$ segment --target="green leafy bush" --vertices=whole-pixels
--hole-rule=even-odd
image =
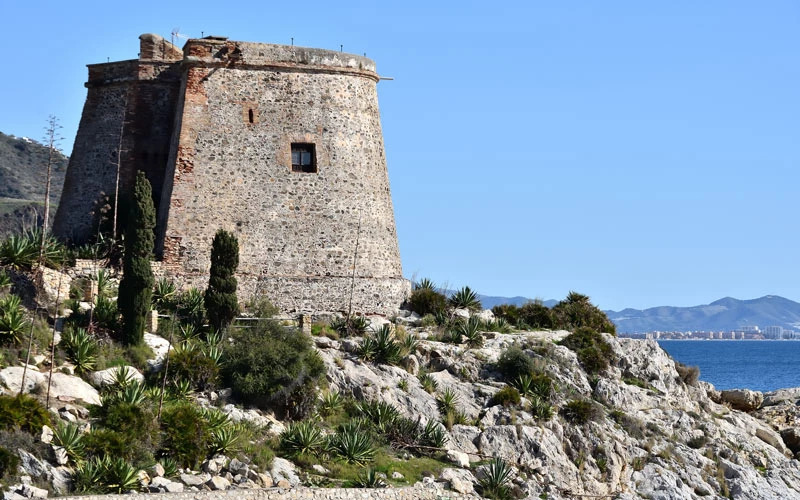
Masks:
[[[452,340],[458,340],[454,343],[460,343],[463,338],[470,348],[479,348],[483,346],[484,338],[481,332],[481,320],[476,316],[471,316],[467,321],[462,320],[455,323],[452,332]]]
[[[336,318],[330,322],[330,328],[337,332],[341,337],[357,336],[361,336],[365,334],[369,326],[369,322],[364,316],[352,316],[348,317]]]
[[[0,447],[0,480],[4,479],[8,473],[12,473],[16,471],[20,461],[16,451],[11,451],[3,447]]]
[[[215,358],[218,347],[205,345],[195,341],[186,341],[175,347],[170,353],[169,376],[172,381],[184,380],[189,382],[194,389],[199,390],[212,389],[216,387],[220,377],[220,360]]]
[[[555,325],[555,319],[553,311],[541,303],[541,301],[535,301],[527,303],[520,307],[519,312],[519,320],[531,328],[538,329],[552,329]]]
[[[604,340],[601,334],[589,327],[582,327],[577,329],[561,341],[561,345],[565,346],[576,353],[581,364],[589,374],[596,374],[608,368],[609,364],[613,359],[613,351],[609,343]]]
[[[32,397],[24,395],[10,396],[0,395],[0,430],[11,430],[18,428],[32,434],[39,434],[44,425],[52,425],[49,413],[37,400]]]
[[[441,293],[431,288],[419,288],[412,291],[408,299],[408,306],[410,310],[422,316],[430,314],[435,315],[444,312],[447,308],[447,298]]]
[[[374,457],[376,450],[368,433],[362,429],[358,425],[348,424],[341,425],[336,433],[330,437],[326,446],[331,453],[349,463],[363,464],[369,461]]]
[[[405,355],[406,348],[396,339],[394,333],[389,324],[385,324],[372,335],[365,336],[357,352],[361,358],[367,361],[372,361],[380,364],[397,365]]]
[[[161,425],[162,433],[162,452],[172,457],[183,467],[196,468],[202,460],[206,458],[211,441],[211,430],[201,411],[189,403],[179,403],[163,409]]]
[[[175,311],[177,304],[178,293],[174,283],[166,278],[162,277],[155,282],[152,295],[152,307],[158,311],[169,312]]]
[[[202,328],[206,313],[204,303],[204,294],[196,288],[190,288],[179,295],[177,301],[177,316],[181,323],[192,325],[197,329]]]
[[[519,391],[520,394],[527,397],[532,396],[545,400],[549,400],[552,393],[553,383],[552,379],[548,375],[541,373],[535,374],[523,374],[511,381],[510,385]]]
[[[522,375],[534,375],[537,371],[537,367],[533,358],[525,353],[519,346],[511,346],[501,353],[497,363],[497,368],[506,381],[511,381]]]
[[[613,322],[610,321],[604,312],[592,304],[588,296],[574,292],[570,292],[566,298],[554,306],[552,310],[555,326],[562,329],[573,330],[584,327],[600,332],[616,335],[616,328]]]
[[[491,406],[500,405],[507,407],[517,405],[520,403],[521,397],[520,392],[513,387],[507,385],[494,394],[491,400]]]
[[[580,424],[585,424],[591,421],[597,420],[602,414],[602,413],[597,404],[589,400],[583,399],[573,399],[566,404],[561,410],[562,416],[567,420],[573,423]]]
[[[438,388],[438,384],[434,378],[430,374],[426,373],[422,373],[418,375],[418,379],[424,390],[430,394],[434,393]]]
[[[321,383],[325,370],[323,362],[313,347],[310,337],[292,328],[284,328],[274,321],[266,320],[255,327],[240,330],[233,334],[233,344],[226,348],[222,372],[225,382],[232,388],[234,396],[243,402],[274,410],[278,413],[293,418],[301,418],[311,413],[316,399],[316,386]]]

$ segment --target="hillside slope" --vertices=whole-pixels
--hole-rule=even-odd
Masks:
[[[41,208],[44,199],[46,170],[48,155],[48,148],[38,142],[5,134],[0,131],[0,235],[8,233],[30,225],[37,215],[41,217]],[[50,201],[51,200],[53,214],[60,198],[69,158],[56,151],[53,164]]]

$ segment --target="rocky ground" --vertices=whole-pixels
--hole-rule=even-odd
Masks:
[[[569,332],[484,333],[485,343],[480,349],[428,339],[433,331],[415,326],[416,320],[402,317],[407,329],[422,338],[415,354],[406,357],[400,367],[364,362],[356,355],[361,339],[313,337],[326,366],[329,389],[360,399],[378,399],[392,404],[406,416],[425,421],[442,419],[436,397],[448,389],[457,395],[457,405],[466,423],[451,425],[445,457],[452,465],[423,481],[428,487],[448,488],[467,495],[474,494],[481,463],[498,456],[513,465],[512,494],[518,498],[570,499],[574,498],[663,499],[723,498],[746,499],[800,499],[800,465],[794,455],[800,451],[800,389],[763,394],[746,391],[717,391],[709,384],[700,381],[687,386],[673,361],[655,342],[604,336],[615,354],[612,366],[598,376],[586,375],[574,352],[556,343]],[[270,470],[259,470],[245,461],[218,456],[204,462],[199,471],[183,470],[170,479],[157,467],[140,474],[140,484],[146,491],[157,492],[239,488],[294,487],[309,481],[309,471],[281,458],[274,458]],[[500,354],[512,344],[522,347],[555,382],[552,418],[536,418],[527,400],[512,406],[493,405],[492,396],[505,385],[494,368]],[[68,373],[68,365],[53,373],[50,410],[62,420],[90,424],[85,406],[100,403],[98,388],[110,379],[110,373],[96,373],[86,377],[92,384]],[[22,481],[9,487],[5,498],[37,497],[47,494],[43,482],[56,493],[66,493],[71,472],[56,448],[53,463],[44,462],[20,449]],[[201,404],[217,406],[234,420],[246,420],[280,433],[285,426],[268,414],[227,404],[228,390],[197,395]],[[22,367],[12,366],[0,369],[0,385],[5,393],[15,394],[19,390]],[[29,366],[24,391],[40,393],[50,377],[41,366]],[[591,415],[585,423],[578,422],[564,410],[571,400],[590,401]],[[425,391],[418,375],[421,370],[429,374],[439,386],[433,394]],[[160,357],[166,352],[165,340],[148,334],[148,341]],[[44,428],[40,439],[47,444],[53,435]],[[324,475],[327,471],[316,468],[311,473]]]

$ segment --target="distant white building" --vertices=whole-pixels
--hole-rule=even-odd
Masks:
[[[783,328],[779,326],[768,326],[764,328],[763,332],[766,338],[771,339],[783,339]]]

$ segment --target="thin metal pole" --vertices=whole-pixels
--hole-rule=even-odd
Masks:
[[[166,356],[165,364],[164,375],[162,382],[157,419],[160,420],[165,392],[166,383],[168,374],[170,352],[172,348],[172,344],[173,336],[175,325],[175,314],[173,313],[171,317],[171,324],[170,333],[168,341],[168,350]]]

